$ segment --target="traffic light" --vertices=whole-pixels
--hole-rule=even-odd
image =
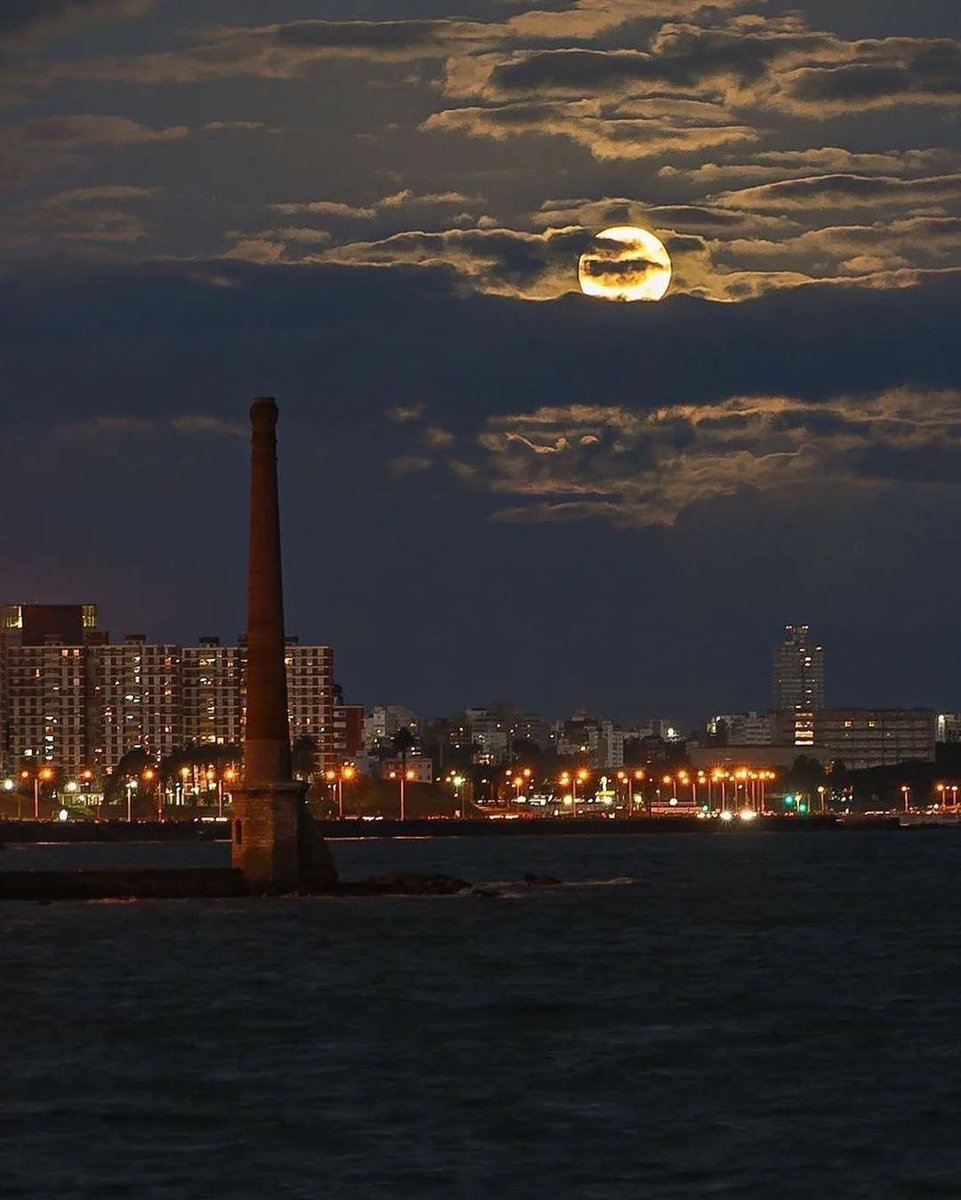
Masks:
[[[793,808],[795,801],[795,797],[792,795],[786,795],[784,798],[784,802],[785,808]]]
[[[798,806],[798,810],[800,814],[806,814],[808,811],[808,805],[804,802],[800,802]]]

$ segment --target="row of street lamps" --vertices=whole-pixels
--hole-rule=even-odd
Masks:
[[[56,774],[55,769],[51,766],[45,766],[32,773],[28,770],[23,770],[20,775],[21,783],[25,784],[32,778],[33,782],[34,820],[39,820],[40,812],[40,784],[52,782]],[[23,820],[23,791],[18,789],[18,819]],[[12,792],[17,785],[13,779],[8,778],[3,781],[3,789],[8,792]]]
[[[740,768],[730,771],[718,768],[711,771],[679,771],[650,779],[655,785],[655,796],[660,799],[662,786],[669,789],[669,803],[676,807],[684,798],[684,790],[689,789],[691,807],[698,807],[698,788],[703,789],[708,809],[714,811],[714,791],[720,789],[720,811],[728,810],[728,788],[731,792],[731,808],[748,807],[758,812],[766,811],[766,786],[777,778],[774,771]],[[635,786],[648,781],[648,772],[638,769],[617,772],[616,781],[622,786],[627,810],[632,813],[636,799]],[[576,809],[579,784],[583,788],[592,775],[585,767],[581,769],[561,772],[556,781],[562,789],[570,789],[565,797]],[[533,780],[530,767],[518,770],[509,768],[505,775],[515,790],[515,800],[520,800],[524,789]],[[492,801],[496,798],[495,786],[492,781]],[[601,776],[603,787],[609,777]]]
[[[18,819],[23,820],[23,786],[33,779],[33,820],[40,820],[41,786],[52,783],[58,773],[53,765],[47,764],[34,771],[26,770],[20,772],[21,789],[17,788],[17,781],[12,778],[3,779],[2,785],[3,791],[10,793],[17,789],[18,801]],[[126,802],[126,820],[131,823],[133,816],[133,798],[141,783],[146,784],[145,791],[156,788],[157,820],[164,820],[166,794],[158,769],[147,765],[136,778],[128,777],[124,782]],[[224,785],[232,785],[239,777],[239,772],[231,766],[219,773],[208,768],[204,773],[211,791],[216,782],[218,810],[218,817],[224,817],[225,794]],[[72,797],[84,795],[95,777],[92,770],[83,770],[79,780],[68,780],[62,789]],[[181,782],[177,784],[182,798],[186,795],[187,783],[192,773],[190,767],[184,767],[179,771]]]

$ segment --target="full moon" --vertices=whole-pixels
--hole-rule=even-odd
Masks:
[[[596,236],[591,247],[581,255],[578,264],[579,285],[584,294],[622,301],[646,300],[655,301],[662,299],[669,287],[672,275],[671,259],[663,243],[651,232],[635,226],[619,226],[604,230]]]

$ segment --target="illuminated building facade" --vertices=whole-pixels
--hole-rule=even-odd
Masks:
[[[403,761],[399,758],[394,758],[383,760],[380,767],[381,779],[399,779],[403,771],[408,782],[421,783],[431,783],[433,778],[433,765],[430,757],[416,754],[411,754]]]
[[[119,645],[106,644],[92,648],[100,719],[94,759],[90,765],[97,771],[110,772],[127,752],[142,747],[158,760],[184,745],[184,726],[181,648],[172,644],[148,644],[144,635],[131,634]]]
[[[751,745],[769,745],[774,741],[775,729],[775,714],[751,711],[746,713],[720,714],[713,717],[707,722],[707,732],[712,736],[722,739],[727,744],[744,746]]]
[[[239,744],[243,738],[242,659],[240,648],[222,644],[218,637],[201,637],[197,646],[183,647],[181,652],[184,732],[185,741],[189,744]]]
[[[322,772],[335,765],[333,653],[330,647],[300,645],[296,638],[287,638],[285,659],[286,665],[290,736],[292,744],[302,737],[316,740],[318,769]]]
[[[938,713],[937,718],[937,741],[943,743],[956,743],[961,742],[961,713]]]
[[[77,775],[88,762],[88,681],[86,652],[82,646],[52,644],[11,648],[6,654],[4,709],[7,727],[5,771],[14,773],[30,761],[54,764],[69,774]]]
[[[364,710],[363,706],[335,702],[333,709],[333,752],[336,763],[340,764],[354,760],[364,752]]]
[[[570,720],[556,723],[554,727],[554,746],[559,756],[572,758],[600,770],[616,769],[623,766],[625,734],[622,728],[608,720],[589,716],[579,712]]]
[[[142,747],[158,759],[195,744],[237,744],[243,741],[244,705],[244,646],[223,646],[217,638],[203,637],[196,646],[149,643],[144,635],[133,633],[114,645],[98,627],[94,605],[7,605],[0,610],[0,773],[10,775],[37,761],[54,765],[63,780],[77,779],[88,769],[101,781],[129,751]],[[334,718],[333,652],[326,646],[303,646],[290,637],[286,652],[291,738],[316,738],[319,770],[333,766],[339,753]],[[342,732],[344,745],[356,743],[360,714],[352,709]]]
[[[811,746],[815,743],[815,717],[824,704],[824,649],[812,641],[809,627],[805,625],[786,626],[784,642],[776,648],[773,659],[774,709],[778,714],[782,735],[799,748]],[[793,728],[787,728],[787,719],[793,719]]]
[[[829,750],[849,768],[858,769],[896,764],[907,760],[934,761],[937,726],[937,714],[932,710],[923,708],[901,709],[852,709],[823,709],[815,717],[815,737],[818,745]]]
[[[95,705],[87,646],[98,637],[96,605],[88,604],[50,605],[10,604],[0,607],[0,769],[5,775],[37,763],[55,764],[63,774],[77,775],[90,760],[90,717]]]

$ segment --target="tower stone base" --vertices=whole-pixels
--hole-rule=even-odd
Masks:
[[[281,893],[299,891],[331,891],[337,884],[336,869],[325,841],[318,835],[305,802],[306,784],[291,782],[235,789],[233,796],[232,832],[232,866],[241,872],[252,891],[263,893]]]

